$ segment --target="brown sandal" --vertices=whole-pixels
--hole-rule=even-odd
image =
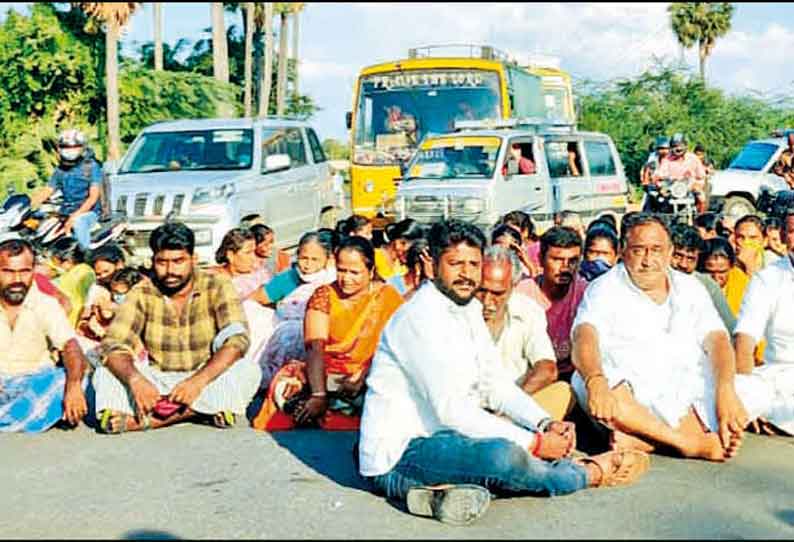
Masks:
[[[622,450],[618,451],[612,451],[599,455],[608,459],[611,469],[605,470],[600,463],[591,457],[581,458],[582,463],[590,463],[596,465],[601,471],[602,475],[600,481],[591,487],[611,487],[623,485],[629,485],[635,482],[649,469],[650,463],[650,456],[646,453],[634,450]]]

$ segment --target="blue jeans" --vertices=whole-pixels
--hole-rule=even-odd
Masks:
[[[512,442],[502,438],[484,439],[473,439],[451,430],[444,430],[427,437],[412,439],[398,463],[388,473],[369,478],[376,489],[390,498],[404,501],[409,490],[414,487],[443,484],[474,484],[482,486],[495,494],[538,494],[559,495],[571,493],[587,487],[587,474],[585,468],[567,459],[550,462],[534,458],[526,451]]]
[[[79,245],[84,250],[88,250],[91,241],[91,237],[90,233],[92,228],[98,223],[98,216],[93,212],[88,212],[81,215],[75,220],[72,233]]]

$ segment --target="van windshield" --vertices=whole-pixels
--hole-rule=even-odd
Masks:
[[[120,168],[119,173],[140,173],[185,170],[226,170],[249,169],[252,163],[253,149],[253,133],[251,129],[218,129],[216,130],[198,130],[174,132],[155,132],[144,134],[130,151],[129,155]]]
[[[777,145],[769,143],[749,143],[744,147],[733,161],[729,164],[729,169],[733,169],[753,171],[761,171],[778,149]]]
[[[499,137],[446,137],[426,140],[416,154],[408,169],[407,181],[417,178],[451,179],[456,177],[477,178],[490,178],[493,174],[496,163],[501,141]]]

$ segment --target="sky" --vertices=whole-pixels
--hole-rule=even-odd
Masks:
[[[321,109],[312,120],[321,138],[347,139],[344,114],[351,109],[355,76],[362,67],[407,56],[409,47],[441,43],[473,43],[488,44],[519,57],[537,53],[559,57],[561,66],[577,78],[600,80],[637,75],[653,64],[653,56],[671,61],[684,60],[692,69],[697,70],[697,53],[694,49],[682,52],[670,28],[666,3],[307,3],[301,17],[300,56],[301,92],[312,96]],[[794,3],[736,3],[731,31],[718,42],[706,66],[709,84],[732,93],[761,92],[769,95],[794,94],[794,76],[787,52],[794,51]],[[164,39],[171,44],[183,36],[194,41],[208,36],[203,31],[210,26],[210,3],[163,3]],[[146,2],[133,17],[122,40],[126,46],[152,40],[152,5]],[[227,24],[241,24],[241,16],[228,14]],[[5,4],[25,12],[25,3]]]

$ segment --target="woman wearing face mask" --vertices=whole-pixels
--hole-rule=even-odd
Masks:
[[[387,244],[375,250],[375,270],[381,279],[386,280],[394,276],[404,275],[407,271],[407,253],[413,241],[424,237],[425,233],[423,227],[413,219],[408,218],[399,222],[387,225],[384,231]]]
[[[357,429],[364,396],[364,383],[382,331],[391,316],[403,301],[398,292],[390,286],[374,280],[374,250],[367,239],[356,236],[342,240],[335,254],[337,277],[334,283],[317,288],[308,303],[304,326],[304,333],[308,354],[305,361],[293,361],[284,366],[274,377],[269,387],[266,401],[253,423],[254,428],[266,430],[283,430],[299,426],[318,425],[325,429],[349,430]]]
[[[585,240],[585,248],[584,259],[580,266],[580,273],[582,277],[589,282],[601,275],[605,273],[614,266],[617,260],[618,252],[618,238],[616,232],[606,225],[599,223],[588,230]]]
[[[297,263],[289,270],[278,275],[269,283],[254,294],[254,299],[267,301],[276,300],[273,332],[261,353],[255,355],[259,361],[263,374],[261,386],[266,389],[273,375],[288,361],[294,359],[302,359],[306,355],[303,338],[303,323],[307,302],[316,289],[335,280],[336,274],[332,265],[333,237],[328,231],[322,232],[305,233],[299,243]]]

